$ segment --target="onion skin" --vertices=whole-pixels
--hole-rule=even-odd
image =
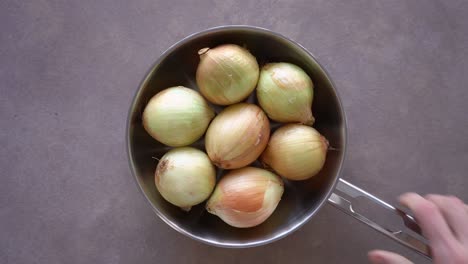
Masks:
[[[259,66],[254,56],[245,49],[237,45],[231,44],[225,44],[212,49],[208,48],[204,48],[199,51],[200,59],[196,74],[196,81],[202,95],[214,104],[223,105],[228,105],[240,102],[246,98],[255,89],[259,76]]]
[[[260,158],[263,163],[271,168],[280,175],[290,180],[306,180],[316,175],[322,168],[325,162],[328,148],[328,141],[317,131],[313,128],[308,126],[297,124],[290,124],[281,127],[273,133],[267,147]]]
[[[262,68],[257,88],[257,97],[260,105],[271,119],[280,122],[289,123],[293,123],[297,122],[308,125],[312,125],[315,121],[312,113],[313,89],[314,85],[311,79],[302,69],[295,65],[290,63],[269,63]]]
[[[244,103],[240,103],[228,107],[216,116],[208,128],[205,138],[205,145],[208,155],[213,163],[218,167],[226,169],[232,169],[244,167],[253,162],[259,157],[267,145],[270,134],[270,127],[268,118],[262,110],[256,105]]]
[[[216,172],[214,167],[205,153],[197,149],[189,147],[182,147],[173,149],[166,153],[160,160],[155,172],[155,184],[159,192],[165,200],[185,210],[194,205],[201,203],[209,197],[215,186],[216,176]]]
[[[178,86],[165,89],[152,97],[145,108],[142,116],[144,129],[154,138],[165,145],[175,147],[186,146],[192,144],[204,134],[211,120],[215,114],[203,97],[196,91],[182,86]]]
[[[206,208],[209,212],[218,216],[225,222],[233,227],[244,228],[252,227],[260,224],[266,220],[273,212],[278,204],[284,191],[283,183],[280,177],[269,171],[253,167],[247,167],[231,171],[221,178],[214,191],[207,203]]]

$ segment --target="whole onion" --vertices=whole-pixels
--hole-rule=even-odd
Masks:
[[[142,116],[144,129],[154,138],[165,145],[176,147],[189,145],[193,143],[201,137],[205,132],[211,120],[215,114],[203,97],[197,91],[181,86],[164,89],[152,97],[145,108]]]
[[[304,180],[315,176],[322,168],[325,162],[328,145],[328,141],[317,131],[313,128],[308,126],[297,124],[291,124],[280,127],[273,133],[267,147],[261,157],[261,161],[270,167],[280,175],[291,180]]]
[[[155,183],[158,190],[165,200],[175,205],[187,210],[192,206],[200,203],[207,199],[213,190],[215,185],[216,177],[216,172],[214,167],[205,153],[197,149],[189,147],[182,147],[173,149],[168,152],[160,159],[155,172]]]
[[[314,118],[311,111],[313,96],[313,83],[309,76],[299,67],[290,63],[269,63],[262,68],[257,88],[257,97],[260,105],[270,118],[276,121],[288,123],[293,122],[297,122],[309,125],[314,124]]]
[[[269,120],[262,110],[256,105],[244,103],[240,103],[228,107],[215,117],[208,128],[205,138],[205,145],[208,155],[214,164],[221,168],[228,169],[241,168],[253,162],[258,158],[265,148],[268,142],[270,131]]]
[[[255,89],[259,76],[259,66],[254,56],[245,49],[237,45],[231,44],[226,44],[212,48],[204,48],[199,51],[200,59],[196,74],[196,80],[200,91],[210,102],[221,105],[227,105],[240,102],[247,97]]]
[[[284,191],[283,183],[280,177],[266,170],[252,167],[247,167],[234,170],[223,176],[217,185],[212,195],[208,201],[206,207],[209,212],[216,215],[229,225],[241,228],[253,227],[262,223],[273,213],[279,202]]]

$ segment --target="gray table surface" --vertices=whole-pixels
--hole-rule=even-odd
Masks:
[[[247,24],[265,27],[281,33],[299,42],[312,51],[329,71],[342,97],[347,115],[349,130],[349,147],[343,177],[391,202],[402,192],[454,194],[468,202],[468,104],[468,2],[464,0],[441,1],[433,0],[358,1],[262,0],[248,2],[232,1],[91,0],[75,1],[33,0],[1,0],[0,8],[0,263],[366,263],[366,251],[376,248],[395,250],[420,263],[426,263],[422,258],[362,225],[330,206],[326,206],[298,232],[268,246],[238,250],[214,248],[191,240],[171,229],[154,214],[136,187],[128,167],[124,143],[127,110],[136,87],[154,60],[170,45],[187,35],[209,27],[226,24]]]

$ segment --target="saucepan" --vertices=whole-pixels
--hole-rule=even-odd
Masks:
[[[284,237],[298,229],[314,216],[327,202],[363,223],[404,245],[413,249],[426,257],[430,257],[429,248],[414,218],[403,211],[346,181],[340,177],[345,158],[347,135],[345,114],[340,99],[330,76],[314,56],[298,43],[282,35],[266,29],[249,26],[223,26],[206,30],[189,36],[179,41],[162,54],[148,72],[138,88],[130,107],[127,123],[127,149],[130,167],[138,186],[156,214],[171,227],[193,239],[218,247],[241,248],[264,245]],[[149,99],[159,91],[168,87],[181,85],[197,89],[195,74],[199,59],[197,51],[205,47],[213,47],[225,43],[233,43],[247,48],[257,59],[260,65],[269,62],[289,62],[297,65],[304,69],[314,82],[314,91],[313,112],[316,119],[314,127],[329,140],[332,149],[328,151],[325,165],[319,174],[306,181],[285,181],[285,192],[276,210],[267,221],[253,228],[241,229],[228,226],[217,217],[206,212],[203,204],[194,207],[188,212],[183,211],[165,201],[156,189],[154,182],[154,172],[159,158],[170,149],[149,136],[143,128],[141,118],[142,112]],[[401,217],[401,226],[397,228],[387,226],[383,223],[378,223],[357,209],[355,205],[358,199],[364,199],[381,209]],[[192,145],[203,150],[205,143],[201,140]]]

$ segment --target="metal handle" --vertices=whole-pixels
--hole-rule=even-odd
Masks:
[[[430,253],[430,249],[425,238],[423,238],[419,227],[414,218],[397,208],[361,189],[342,179],[340,179],[338,183],[335,191],[328,200],[332,205],[358,220],[364,223],[383,234],[404,245],[414,250],[427,258],[431,259]],[[392,230],[369,219],[355,210],[353,207],[353,202],[356,202],[356,197],[364,197],[401,217],[405,226],[409,229],[421,235],[421,237],[419,238],[408,233],[403,230]]]

